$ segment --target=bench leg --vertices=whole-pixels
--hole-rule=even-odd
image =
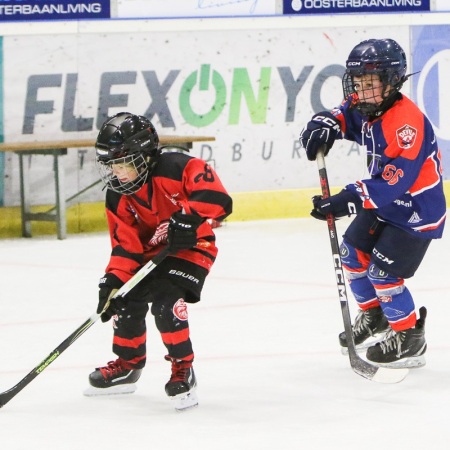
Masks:
[[[67,221],[66,220],[65,187],[64,179],[65,177],[65,172],[62,160],[58,155],[54,155],[54,167],[55,185],[56,203],[55,201],[56,209],[56,215],[57,235],[58,239],[62,240],[66,238]]]
[[[31,222],[29,219],[30,208],[29,191],[29,168],[26,161],[23,160],[25,155],[19,154],[20,181],[21,210],[22,236],[25,237],[32,237],[31,228]]]

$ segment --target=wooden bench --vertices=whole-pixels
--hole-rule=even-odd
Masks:
[[[94,148],[95,141],[91,139],[82,139],[78,140],[67,140],[32,142],[0,143],[0,151],[5,152],[13,152],[17,154],[19,158],[21,215],[22,225],[22,237],[32,237],[31,226],[31,221],[49,221],[56,222],[57,232],[58,239],[65,239],[67,235],[66,210],[67,203],[97,184],[102,180],[99,180],[84,189],[66,200],[65,196],[64,169],[62,156],[67,154],[68,149],[73,148]],[[35,213],[31,212],[29,176],[29,167],[23,160],[25,155],[49,155],[53,156],[54,163],[53,168],[55,184],[55,206],[46,212]],[[184,147],[189,149],[192,148],[194,142],[216,141],[214,137],[206,136],[167,136],[159,136],[160,146],[171,145]]]

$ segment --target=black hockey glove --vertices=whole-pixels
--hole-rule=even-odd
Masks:
[[[323,146],[326,145],[324,156],[326,156],[331,148],[341,129],[339,121],[328,111],[324,111],[313,116],[311,120],[302,131],[300,135],[300,141],[306,152],[308,160],[313,161],[316,159],[318,150]]]
[[[362,208],[362,203],[359,196],[345,189],[342,190],[342,191],[325,199],[321,195],[317,195],[312,198],[314,208],[310,213],[312,217],[321,220],[326,220],[326,215],[331,214],[336,218],[357,214]]]
[[[124,284],[118,277],[111,273],[107,273],[100,279],[99,284],[99,299],[98,303],[97,314],[101,314],[101,321],[105,322],[109,321],[112,316],[116,313],[120,305],[116,304],[115,300],[111,300],[115,294]]]
[[[168,234],[168,247],[171,252],[175,252],[179,250],[188,249],[194,247],[197,243],[197,229],[203,221],[203,218],[194,214],[184,214],[180,212],[175,212],[171,217],[169,221]]]

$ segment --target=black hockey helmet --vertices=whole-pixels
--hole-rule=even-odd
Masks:
[[[146,117],[125,112],[121,112],[107,119],[102,126],[100,130],[95,144],[97,157],[99,159],[106,162],[110,160],[127,156],[133,153],[144,153],[150,156],[154,156],[157,151],[159,140],[157,133],[152,123]]]
[[[101,127],[95,145],[97,166],[106,187],[121,194],[129,195],[140,189],[147,178],[151,159],[158,155],[158,148],[159,140],[158,135],[153,125],[146,117],[126,112],[121,112],[107,119]],[[113,166],[118,164],[127,165],[138,174],[133,181],[122,182],[114,175]]]
[[[351,51],[346,62],[346,71],[342,79],[344,98],[355,93],[353,78],[369,74],[377,75],[382,83],[383,87],[383,95],[384,101],[380,104],[356,103],[356,107],[364,114],[375,116],[379,116],[391,106],[401,88],[408,77],[406,74],[407,66],[406,56],[404,51],[396,41],[391,39],[370,39],[361,42]]]

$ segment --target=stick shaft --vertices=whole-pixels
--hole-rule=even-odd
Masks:
[[[327,214],[326,218],[334,268],[339,299],[341,307],[349,352],[349,354],[354,351],[356,352],[351,325],[351,321],[348,303],[348,299],[344,275],[339,248],[339,244],[334,216],[331,214]],[[330,190],[323,149],[320,149],[317,154],[317,162],[323,199],[330,197]]]
[[[98,319],[100,315],[94,314],[81,325],[68,337],[60,344],[44,359],[35,367],[18,383],[10,389],[0,394],[0,407],[2,407],[14,397],[40,374],[70,346],[95,323]]]
[[[360,358],[357,353],[354,341],[346,287],[344,274],[340,255],[339,244],[334,216],[331,214],[327,214],[326,219],[332,255],[341,310],[346,337],[350,362],[352,368],[355,372],[364,377],[372,380],[379,368],[368,363]],[[317,162],[323,199],[330,197],[330,190],[323,149],[320,149],[317,154]]]
[[[69,347],[95,323],[99,318],[101,314],[93,314],[59,345],[18,383],[9,390],[0,393],[0,408],[2,407],[18,394],[23,389],[29,384],[53,362]],[[166,247],[144,266],[116,293],[115,297],[119,296],[123,296],[131,290],[135,286],[150,272],[168,255],[169,251]]]

